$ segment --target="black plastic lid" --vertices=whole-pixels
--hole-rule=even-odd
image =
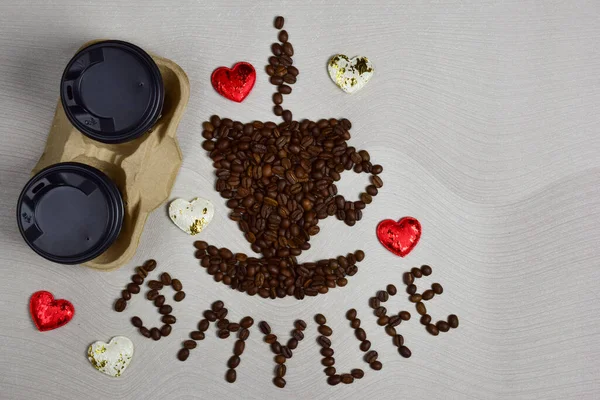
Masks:
[[[79,163],[59,163],[51,166],[39,172],[26,184],[19,198],[17,206],[17,219],[20,231],[27,244],[41,256],[54,262],[65,264],[76,264],[91,260],[105,251],[118,238],[123,222],[124,210],[122,198],[115,184],[103,173],[95,168]]]
[[[102,41],[80,50],[71,60],[64,71],[61,82],[61,100],[67,117],[78,130],[89,137],[105,143],[119,143],[132,140],[147,132],[156,122],[161,115],[164,98],[164,89],[161,74],[156,64],[147,53],[135,45],[121,41]]]

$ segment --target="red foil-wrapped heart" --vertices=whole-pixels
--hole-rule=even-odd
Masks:
[[[417,244],[421,236],[421,225],[417,219],[410,217],[403,217],[397,222],[390,219],[384,220],[379,223],[376,231],[378,239],[385,248],[397,255],[403,257],[410,253]]]
[[[254,67],[250,64],[246,62],[239,62],[232,67],[232,69],[225,67],[220,67],[215,70],[212,75],[211,78],[212,85],[217,92],[228,99],[238,102],[242,102],[248,95],[251,91],[256,81],[256,73]]]
[[[46,331],[55,329],[65,325],[74,317],[74,308],[71,302],[63,299],[55,300],[53,294],[47,291],[38,291],[31,296],[30,303],[30,313],[34,323],[39,331]]]

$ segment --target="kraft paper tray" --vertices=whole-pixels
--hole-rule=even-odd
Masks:
[[[100,256],[84,264],[88,267],[106,271],[116,269],[127,263],[135,253],[148,215],[168,198],[182,162],[182,156],[176,137],[176,130],[189,99],[189,81],[184,71],[173,61],[155,55],[151,55],[160,69],[165,89],[165,96],[162,116],[150,132],[132,141],[120,144],[105,144],[86,137],[70,124],[59,100],[44,152],[33,170],[33,174],[52,164],[70,161],[84,163],[99,169],[109,176],[117,185],[123,197],[125,208],[124,222],[120,235],[110,248]],[[96,40],[84,44],[83,48],[100,41]]]

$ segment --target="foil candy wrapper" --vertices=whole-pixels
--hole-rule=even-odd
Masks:
[[[374,69],[372,64],[367,57],[357,56],[350,58],[342,54],[336,54],[328,61],[328,71],[331,78],[337,86],[347,93],[353,93],[361,89],[372,77],[374,73]]]
[[[129,365],[133,356],[134,348],[132,341],[128,338],[123,336],[114,336],[108,344],[102,341],[97,341],[91,344],[88,348],[88,359],[94,368],[101,372],[113,377],[119,377]]]
[[[210,201],[200,198],[196,198],[191,202],[181,199],[177,199],[170,203],[169,210],[169,215],[174,224],[182,230],[190,235],[196,235],[203,231],[212,220],[215,212],[214,207]]]

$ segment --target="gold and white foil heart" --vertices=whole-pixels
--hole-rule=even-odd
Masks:
[[[328,71],[331,78],[341,89],[347,93],[353,93],[364,87],[374,74],[374,70],[373,66],[367,57],[357,56],[350,58],[342,54],[336,54],[328,61]]]
[[[101,372],[113,377],[119,377],[123,373],[130,363],[133,355],[134,347],[132,342],[129,338],[122,336],[114,336],[108,344],[102,341],[97,341],[91,344],[88,348],[88,359],[94,368]]]
[[[214,216],[214,207],[210,201],[200,198],[196,198],[191,202],[181,199],[177,199],[170,203],[169,210],[169,215],[172,221],[181,229],[190,235],[195,235],[203,231],[213,218]]]

